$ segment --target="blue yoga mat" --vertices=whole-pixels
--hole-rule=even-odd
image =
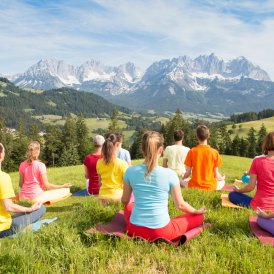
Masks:
[[[81,190],[80,190],[76,192],[72,193],[72,196],[90,196],[90,195],[87,191],[87,189],[83,189]]]

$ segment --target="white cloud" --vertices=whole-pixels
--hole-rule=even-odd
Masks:
[[[184,55],[196,56],[213,52],[219,56],[227,59],[234,58],[241,55],[265,69],[274,80],[274,65],[272,54],[274,46],[273,32],[274,22],[274,6],[273,1],[221,1],[214,0],[208,1],[206,5],[201,5],[206,1],[187,1],[173,0],[135,1],[119,0],[115,1],[107,0],[90,1],[90,7],[85,0],[77,6],[72,4],[77,0],[61,4],[55,3],[50,9],[33,7],[18,1],[6,2],[6,8],[0,10],[0,41],[4,41],[0,46],[0,72],[11,72],[20,71],[42,58],[49,56],[54,57],[78,64],[88,59],[94,58],[109,64],[115,64],[132,61],[144,67],[156,60]],[[99,9],[93,8],[94,2]]]

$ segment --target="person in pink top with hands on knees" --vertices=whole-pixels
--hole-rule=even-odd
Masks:
[[[27,160],[21,163],[19,169],[19,185],[21,189],[19,196],[20,199],[31,200],[35,202],[38,201],[44,203],[51,200],[62,198],[70,194],[70,190],[71,184],[67,183],[62,185],[58,185],[54,184],[48,182],[46,166],[39,160],[40,150],[40,143],[36,141],[33,141],[29,143],[27,151]],[[49,191],[45,191],[46,188]]]
[[[246,207],[251,207],[255,210],[259,208],[265,211],[266,210],[274,211],[274,132],[270,132],[265,138],[262,148],[265,154],[261,156],[255,157],[252,162],[249,172],[250,176],[249,184],[239,190],[235,186],[235,191],[229,193],[229,199],[232,203]],[[254,191],[257,182],[257,189],[255,194],[253,198],[243,193]]]
[[[4,147],[0,142],[0,238],[8,237],[16,233],[20,230],[34,223],[40,219],[46,212],[46,208],[39,202],[35,203],[31,207],[27,207],[15,204],[13,201],[15,195],[10,176],[6,173],[1,170],[1,164],[5,157],[5,151]],[[17,213],[12,216],[11,217],[11,213]]]

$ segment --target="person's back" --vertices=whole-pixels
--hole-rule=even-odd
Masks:
[[[257,174],[257,190],[253,198],[250,203],[253,209],[259,207],[265,210],[270,210],[274,211],[274,158],[271,158],[265,155],[258,157],[254,158],[250,170],[250,174]]]
[[[155,167],[151,173],[147,177],[145,176],[146,170],[146,164],[141,164],[135,166],[129,167],[125,174],[124,178],[126,182],[130,182],[130,186],[132,187],[134,194],[135,201],[134,202],[134,208],[130,220],[132,224],[154,228],[162,227],[168,224],[170,220],[168,212],[168,197],[171,189],[175,184],[179,182],[176,173],[170,169],[166,169],[162,167]]]
[[[164,152],[164,156],[163,157],[167,159],[167,167],[175,171],[178,175],[183,175],[181,174],[186,172],[184,162],[186,158],[187,154],[190,149],[187,147],[182,145],[178,145],[174,144],[176,145],[167,146]]]
[[[42,175],[46,173],[46,165],[41,162],[36,160],[31,163],[30,163],[26,160],[20,164],[19,170],[19,174],[20,173],[24,175],[24,179],[19,196],[22,199],[29,199],[31,200],[35,198],[43,193],[45,187],[42,182],[41,177]]]
[[[119,148],[117,155],[117,158],[125,161],[129,164],[127,165],[131,165],[131,157],[129,151],[121,147],[120,146],[120,150]]]
[[[218,151],[212,148],[208,145],[198,145],[190,150],[185,161],[185,165],[192,167],[192,177],[188,183],[188,187],[193,188],[198,188],[208,190],[215,190],[217,186],[217,180],[215,176],[214,168],[221,165],[221,159],[219,155]]]

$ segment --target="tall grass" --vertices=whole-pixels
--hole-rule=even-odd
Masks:
[[[210,222],[213,226],[185,245],[180,247],[175,247],[164,243],[152,244],[142,241],[121,239],[114,237],[109,237],[98,234],[88,236],[84,231],[96,224],[108,222],[122,205],[111,205],[103,208],[97,201],[96,197],[73,197],[47,208],[46,218],[58,216],[59,220],[43,228],[36,233],[27,233],[19,238],[0,240],[0,273],[273,273],[274,265],[273,261],[274,255],[273,247],[262,245],[251,233],[248,224],[248,217],[254,213],[250,210],[245,210],[222,208],[220,204],[220,192],[208,192],[191,189],[192,190],[182,190],[185,200],[197,207],[205,205],[207,209],[206,222]],[[52,168],[48,171],[50,182],[59,183],[70,182],[74,184],[72,191],[85,187],[82,165],[74,167]],[[228,183],[232,183],[235,178],[240,178],[243,171],[248,169],[251,159],[227,156],[223,156],[224,164],[222,172],[226,174]],[[18,173],[11,173],[14,186],[18,191]],[[175,216],[180,214],[170,201],[170,215]]]

